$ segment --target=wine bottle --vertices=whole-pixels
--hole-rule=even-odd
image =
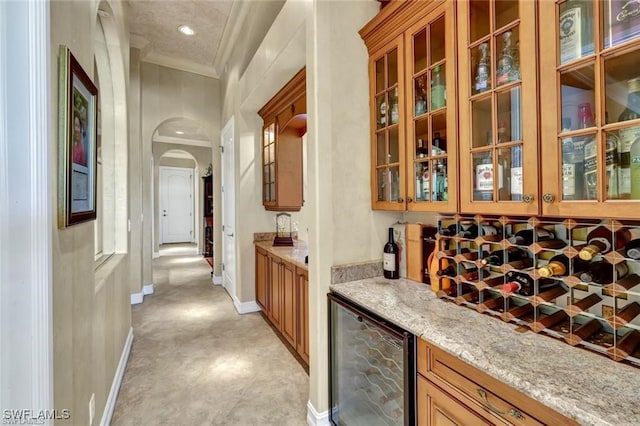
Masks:
[[[510,271],[504,276],[507,282],[503,287],[503,291],[509,293],[514,292],[521,295],[528,296],[532,296],[535,292],[536,285],[535,284],[535,280],[527,273],[516,271]],[[537,288],[539,293],[560,285],[560,282],[547,278],[538,280]]]
[[[625,261],[614,265],[603,260],[590,263],[587,271],[583,272],[580,276],[580,280],[587,283],[608,284],[614,281],[614,279],[618,279],[622,278],[628,274],[629,270]],[[615,270],[616,275],[614,278],[614,271]]]
[[[492,252],[487,256],[480,260],[483,265],[499,266],[506,262],[508,263],[523,259],[529,257],[525,251],[515,247],[510,247],[503,250],[497,250]]]
[[[459,237],[467,239],[474,239],[478,237],[479,228],[477,224],[472,224],[466,228],[462,229],[458,234]]]
[[[442,71],[440,66],[436,66],[433,70],[432,74],[431,87],[431,111],[446,106],[446,91]]]
[[[531,229],[524,229],[520,231],[508,238],[508,241],[513,244],[525,246],[531,245],[534,241],[534,240],[538,242],[542,241],[555,239],[555,234],[554,232],[544,228],[535,228]]]
[[[496,85],[499,86],[510,82],[510,77],[512,76],[513,62],[511,42],[512,31],[507,31],[502,35],[503,39],[503,47],[498,58],[496,69]]]
[[[432,142],[432,155],[445,155],[446,153],[446,141],[445,139],[441,137],[439,132],[435,132],[434,135]]]
[[[629,241],[625,246],[625,253],[626,257],[636,260],[640,259],[640,239],[636,239]]]
[[[583,199],[584,180],[584,147],[582,142],[575,141],[572,137],[562,139],[562,167],[563,189],[563,200],[578,200]],[[571,118],[563,118],[563,132],[571,130]]]
[[[640,138],[640,125],[631,127],[620,129],[618,133],[619,139],[619,144],[620,164],[618,181],[619,191],[619,196],[622,200],[631,198],[631,147],[634,141]],[[628,80],[628,94],[626,107],[620,115],[617,121],[621,122],[640,118],[640,77]]]
[[[619,185],[618,180],[619,170],[619,151],[618,153],[619,139],[613,132],[609,132],[606,134],[605,155],[605,165],[607,180],[606,178],[607,199],[619,199]]]
[[[631,235],[629,230],[625,228],[620,229],[614,233],[609,229],[604,226],[598,226],[587,234],[587,245],[582,248],[579,252],[579,257],[584,260],[590,261],[598,254],[605,254],[612,250],[617,250],[623,248],[631,239]]]
[[[518,145],[511,148],[511,157],[510,180],[510,193],[512,201],[522,201],[523,197],[523,168],[522,145]]]
[[[561,276],[565,276],[570,273],[575,274],[583,271],[587,269],[589,264],[585,261],[579,258],[569,258],[563,254],[558,254],[550,259],[547,265],[543,266],[538,269],[539,274],[544,277]]]
[[[440,228],[439,232],[442,236],[446,236],[451,237],[455,236],[457,232],[457,223],[453,223],[444,228]]]
[[[393,228],[389,228],[388,232],[389,232],[388,240],[384,247],[383,264],[383,273],[385,278],[392,279],[399,279],[399,256],[398,247],[394,240],[394,232]]]
[[[475,80],[475,93],[483,92],[491,88],[490,73],[490,69],[489,46],[488,42],[485,42],[481,44],[480,43],[479,48],[481,56],[478,63],[476,71]]]
[[[593,52],[594,43],[593,30],[593,24],[592,1],[581,1],[571,0],[560,4],[559,27],[560,64],[562,64],[589,54]]]

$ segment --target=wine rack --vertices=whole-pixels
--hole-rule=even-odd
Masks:
[[[562,340],[570,345],[584,348],[608,356],[614,360],[640,367],[640,259],[631,258],[629,248],[640,240],[640,221],[530,218],[498,216],[464,215],[439,215],[437,237],[441,250],[436,253],[439,271],[432,274],[432,287],[440,298],[507,322],[526,327],[534,332]],[[564,266],[558,269],[559,260],[564,260]],[[600,252],[591,251],[594,246],[599,246]],[[549,276],[549,270],[562,272]],[[491,264],[482,261],[491,257]]]

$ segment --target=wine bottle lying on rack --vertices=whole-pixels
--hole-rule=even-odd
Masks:
[[[623,293],[640,284],[640,276],[634,273],[626,276],[622,278],[619,278],[616,282],[606,286],[606,289],[610,290],[615,298],[620,294]]]
[[[640,315],[640,304],[637,302],[632,302],[622,308],[614,315],[605,320],[616,330],[626,325],[631,322],[634,318]]]
[[[602,260],[601,261],[591,262],[588,267],[587,271],[583,272],[580,276],[581,281],[588,283],[603,284],[608,284],[624,277],[628,274],[629,270],[626,262],[621,262],[615,265]],[[615,269],[616,277],[614,277],[614,271]]]
[[[573,346],[574,346],[587,339],[591,336],[600,331],[603,327],[602,323],[596,319],[591,319],[591,320],[578,327],[571,333],[565,337],[566,342]]]
[[[536,228],[532,229],[525,229],[517,232],[507,239],[513,244],[524,246],[528,246],[535,242],[539,242],[547,240],[551,240],[555,239],[555,233],[551,231],[544,228]]]
[[[532,312],[534,308],[532,304],[528,303],[518,306],[514,306],[510,308],[506,311],[502,313],[501,317],[504,321],[508,322],[517,319],[521,319]]]
[[[535,291],[535,281],[529,274],[517,271],[509,271],[506,275],[506,279],[507,283],[503,286],[503,293],[516,293],[525,296],[532,296]],[[540,279],[538,282],[538,293],[543,292],[553,287],[559,286],[560,282],[550,279]]]
[[[640,333],[638,330],[632,329],[625,334],[618,342],[616,346],[607,349],[607,353],[610,357],[616,361],[619,361],[631,356],[637,351],[640,344]]]
[[[527,252],[516,247],[510,247],[503,250],[502,249],[491,252],[490,254],[482,259],[481,260],[482,265],[489,266],[487,265],[495,266],[499,266],[506,262],[512,262],[523,259],[528,258]]]
[[[563,254],[558,254],[550,259],[547,265],[543,266],[538,269],[538,273],[544,277],[561,276],[565,276],[571,273],[576,274],[584,271],[589,267],[589,263],[579,258],[569,258]]]
[[[530,328],[537,333],[543,330],[548,329],[552,327],[557,324],[561,323],[569,318],[566,312],[559,310],[551,314],[546,316],[530,324]]]
[[[629,241],[625,246],[625,256],[632,259],[636,260],[640,259],[640,239],[636,239]]]
[[[580,250],[579,257],[584,260],[590,261],[598,254],[605,254],[612,250],[617,250],[625,247],[625,246],[631,239],[631,234],[629,230],[625,228],[622,228],[614,232],[604,226],[598,226],[587,234],[587,245]]]
[[[593,306],[602,301],[602,299],[599,295],[595,293],[588,294],[588,296],[565,307],[564,310],[569,316],[573,317],[586,311]]]

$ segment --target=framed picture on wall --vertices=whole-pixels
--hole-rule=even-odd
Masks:
[[[58,227],[63,228],[96,218],[96,154],[98,90],[66,45],[61,45],[59,52],[59,120],[58,167]]]

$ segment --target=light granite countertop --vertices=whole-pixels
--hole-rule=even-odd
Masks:
[[[331,290],[342,295],[429,342],[446,350],[469,364],[584,425],[640,426],[640,369],[622,364],[580,348],[573,347],[550,337],[536,334],[532,331],[516,332],[516,326],[437,298],[429,286],[404,279],[390,280],[380,277],[330,285]]]
[[[308,266],[305,262],[305,258],[308,254],[307,242],[300,240],[295,241],[295,245],[293,247],[281,246],[273,246],[273,241],[269,240],[270,241],[255,241],[255,245],[262,248],[286,261],[294,264],[298,267],[303,269],[308,270]]]

